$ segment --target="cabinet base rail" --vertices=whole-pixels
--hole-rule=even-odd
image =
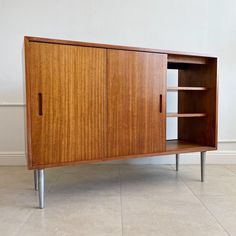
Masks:
[[[45,207],[45,193],[44,188],[45,190],[45,183],[44,185],[45,180],[44,175],[44,169],[37,169],[35,170],[34,171],[34,181],[35,191],[38,191],[39,201],[39,208],[42,209]],[[201,168],[201,182],[204,182],[205,178],[205,170],[206,156],[206,152],[201,152],[200,158]],[[180,154],[176,154],[176,171],[180,170],[179,169],[179,160]]]

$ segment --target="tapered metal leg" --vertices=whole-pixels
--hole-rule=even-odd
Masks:
[[[179,154],[176,154],[176,171],[180,170],[179,169]]]
[[[39,186],[39,208],[42,209],[44,208],[44,171],[45,170],[42,169],[38,170]]]
[[[39,182],[38,177],[38,170],[34,170],[34,181],[35,191],[38,191],[39,184],[38,180]]]
[[[206,156],[206,152],[201,152],[201,182],[204,182],[205,178],[205,168]]]

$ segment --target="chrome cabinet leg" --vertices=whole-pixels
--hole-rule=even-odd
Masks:
[[[179,169],[179,154],[176,154],[176,171],[180,170]]]
[[[39,184],[38,180],[39,182],[38,177],[38,170],[34,170],[34,181],[35,191],[38,191]]]
[[[205,178],[205,168],[206,156],[206,152],[201,152],[201,182],[204,182]]]
[[[44,208],[44,171],[43,169],[39,169],[38,171],[39,185],[39,192],[38,190],[39,196],[39,208],[42,209]]]

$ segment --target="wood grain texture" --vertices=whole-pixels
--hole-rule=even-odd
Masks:
[[[55,44],[70,45],[79,46],[83,46],[97,48],[113,49],[122,50],[135,51],[144,52],[157,53],[164,54],[168,54],[168,61],[171,60],[169,61],[184,63],[205,64],[209,57],[210,58],[216,58],[216,56],[212,55],[199,53],[189,52],[181,52],[169,50],[153,49],[150,48],[136,47],[129,46],[115,45],[96,43],[85,42],[68,40],[55,39],[36,37],[29,36],[25,36],[26,39],[31,42],[39,42]]]
[[[25,37],[26,90],[27,110],[27,125],[28,165],[29,169],[42,168],[131,158],[213,150],[217,148],[217,57],[197,54],[142,48],[61,40],[48,39],[33,37]],[[178,91],[178,116],[183,116],[178,119],[178,140],[165,141],[166,131],[166,115],[166,80],[167,66],[171,69],[179,69],[179,83],[178,87],[168,89],[168,91]],[[191,117],[197,114],[202,117]],[[162,100],[162,107],[159,101]]]
[[[27,146],[26,153],[27,164],[28,168],[32,168],[32,139],[31,132],[32,134],[31,125],[31,84],[29,79],[30,77],[30,70],[29,72],[30,64],[30,46],[28,38],[25,37],[24,42],[25,52],[25,75],[26,81],[25,79],[26,91],[26,115],[27,119],[26,124],[27,142]]]
[[[31,85],[28,88],[30,103],[26,104],[30,111],[31,123],[31,141],[32,149],[31,153],[32,157],[32,166],[49,165],[79,161],[100,160],[106,155],[105,151],[106,141],[105,123],[106,111],[105,107],[106,101],[106,49],[101,49],[63,45],[29,42],[28,57],[28,71],[27,83]],[[42,115],[39,114],[38,92],[42,94]]]
[[[192,113],[196,112],[203,113],[207,114],[206,117],[189,119],[179,119],[178,124],[178,135],[179,139],[203,145],[217,147],[217,82],[217,59],[213,59],[206,65],[194,65],[187,67],[189,69],[179,70],[179,77],[178,82],[180,87],[185,86],[207,87],[207,90],[203,92],[193,91],[189,93],[185,91],[179,91],[178,96],[178,113]]]
[[[107,62],[108,98],[108,124],[107,145],[108,149],[107,154],[108,158],[118,156],[123,156],[136,154],[156,152],[165,150],[165,146],[166,100],[166,83],[167,61],[167,56],[162,54],[147,53],[127,51],[117,50],[108,50]],[[162,112],[160,112],[160,95],[162,95]]]
[[[96,163],[103,161],[118,160],[124,160],[137,158],[146,157],[169,155],[173,154],[182,153],[200,152],[211,151],[216,150],[216,147],[205,146],[181,140],[167,140],[166,143],[166,149],[163,153],[163,151],[148,153],[130,155],[122,156],[115,157],[105,158],[101,160],[92,160],[78,161],[72,162],[56,163],[47,165],[47,167],[51,167],[64,166],[73,165],[77,164],[77,165],[81,164]],[[42,165],[38,165],[37,168],[43,168],[46,166]]]
[[[216,148],[207,146],[199,145],[199,144],[186,141],[182,140],[167,140],[166,143],[166,152],[170,154],[171,153],[177,153],[194,152],[200,152],[212,150],[216,150],[214,149]]]
[[[185,55],[177,54],[179,55],[174,54],[173,56],[173,54],[169,54],[168,57],[168,62],[170,63],[189,64],[207,64],[209,59],[207,57],[195,56],[189,55]]]

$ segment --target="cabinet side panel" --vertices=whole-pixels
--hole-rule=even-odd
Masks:
[[[108,50],[107,64],[108,94],[108,145],[108,157],[112,157],[123,156],[164,151],[165,147],[166,97],[166,82],[167,60],[167,56],[163,54],[136,52],[116,50]],[[160,104],[162,99],[162,106]]]
[[[32,162],[31,135],[31,109],[30,111],[31,103],[31,86],[29,78],[30,74],[29,73],[29,66],[30,60],[29,62],[30,54],[30,49],[29,40],[26,36],[24,39],[24,47],[25,51],[24,52],[25,58],[24,63],[25,61],[25,76],[26,94],[26,136],[27,141],[26,144],[26,150],[27,164],[29,169],[33,168],[32,167]]]
[[[208,89],[205,91],[179,91],[178,100],[178,112],[181,113],[196,113],[194,112],[206,113],[206,117],[198,118],[179,118],[178,123],[178,138],[188,141],[197,143],[203,145],[217,147],[217,80],[217,59],[212,59],[208,64],[204,65],[191,65],[187,68],[183,70],[179,70],[179,86],[194,87],[205,87]]]
[[[106,111],[105,107],[106,99],[105,85],[106,79],[106,50],[93,48],[45,43],[30,42],[29,46],[30,50],[28,62],[29,71],[27,80],[30,84],[30,88],[31,92],[30,96],[31,124],[32,166],[43,165],[59,165],[63,163],[96,160],[102,159],[105,154],[106,138],[105,123]]]

